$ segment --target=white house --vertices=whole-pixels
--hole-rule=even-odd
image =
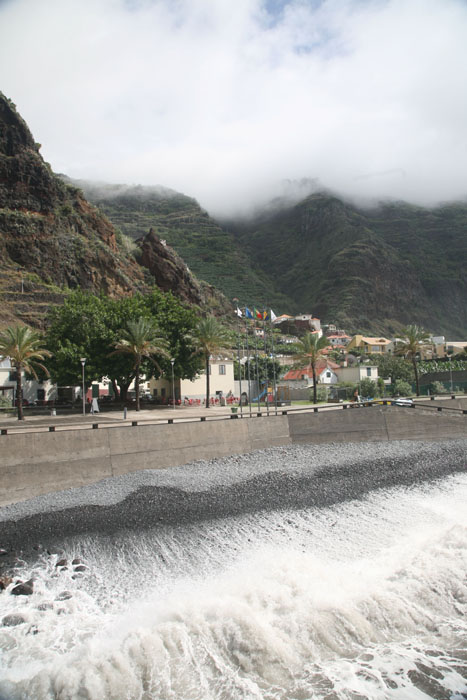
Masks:
[[[364,364],[360,364],[350,367],[338,367],[335,371],[338,377],[339,383],[346,382],[358,383],[363,379],[370,379],[377,382],[378,376],[378,367]]]
[[[23,392],[23,400],[31,404],[38,402],[39,403],[57,399],[57,387],[48,380],[41,382],[34,379],[30,380],[26,379],[23,374],[22,388]],[[11,366],[11,362],[9,358],[4,358],[0,363],[0,397],[3,397],[11,401],[11,405],[14,405],[16,398],[16,370]]]
[[[206,398],[206,379],[204,371],[192,380],[182,379],[168,375],[158,379],[151,379],[148,384],[151,395],[163,403],[171,402],[174,394],[176,401],[193,400],[200,401]],[[210,397],[214,401],[221,396],[226,396],[235,392],[234,371],[234,363],[232,359],[223,357],[218,357],[210,359]]]
[[[291,388],[307,388],[313,386],[313,374],[311,366],[307,366],[299,369],[292,369],[287,372],[281,380],[280,384]],[[339,380],[336,371],[339,366],[335,363],[321,360],[316,363],[316,370],[317,384],[336,384]]]

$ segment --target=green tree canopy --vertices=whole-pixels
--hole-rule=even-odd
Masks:
[[[417,361],[420,351],[420,345],[429,341],[429,335],[427,331],[414,324],[408,326],[401,331],[401,338],[396,344],[395,353],[404,357],[411,361],[414,373],[416,386],[416,395],[420,396],[419,379],[419,375],[417,365]]]
[[[316,367],[317,362],[323,355],[323,350],[330,344],[326,336],[318,337],[318,333],[307,332],[301,339],[299,342],[299,350],[293,357],[296,365],[301,364],[302,367],[304,363],[312,369],[313,381],[313,402],[317,404],[317,390]]]
[[[175,358],[175,371],[178,377],[193,378],[201,366],[200,359],[193,356],[194,347],[189,340],[189,335],[197,325],[197,318],[194,311],[180,302],[171,294],[155,289],[149,294],[144,296],[139,294],[119,299],[93,295],[79,290],[69,294],[62,307],[56,307],[50,312],[47,334],[47,347],[53,354],[50,369],[53,380],[63,386],[81,384],[81,356],[86,358],[86,382],[100,381],[107,376],[110,380],[117,396],[119,386],[122,400],[126,399],[127,389],[135,378],[134,364],[128,354],[111,354],[120,338],[120,330],[127,327],[128,322],[143,318],[151,320],[158,326],[161,335],[166,341],[170,356]],[[161,357],[160,370],[144,357],[140,369],[147,377],[159,375],[161,370],[167,372],[171,369],[169,360]]]
[[[192,337],[195,348],[195,354],[202,356],[204,360],[206,380],[206,408],[210,407],[209,397],[210,391],[210,357],[221,352],[230,352],[231,340],[230,333],[212,316],[208,316],[200,319]]]
[[[133,363],[132,367],[135,373],[136,410],[140,411],[139,392],[140,373],[143,360],[146,359],[153,363],[160,372],[160,367],[155,357],[170,357],[167,348],[167,342],[159,336],[159,330],[152,319],[140,317],[136,320],[129,320],[125,328],[119,331],[120,338],[115,344],[115,349],[110,356],[121,355],[129,356]]]

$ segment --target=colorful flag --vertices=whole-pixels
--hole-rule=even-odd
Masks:
[[[248,319],[253,319],[254,317],[252,311],[247,307],[245,307],[245,317]]]
[[[268,312],[266,309],[263,313],[263,320],[268,321],[271,319],[269,310]]]
[[[254,309],[254,313],[256,318],[262,320],[263,320],[263,313],[259,311],[255,308]]]
[[[238,317],[240,318],[244,315],[243,314],[240,308],[238,307],[237,307],[235,312]]]

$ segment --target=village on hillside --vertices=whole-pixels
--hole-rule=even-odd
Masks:
[[[349,333],[332,323],[324,324],[312,314],[274,316],[273,312],[237,309],[236,339],[229,351],[211,355],[209,365],[209,402],[214,405],[279,402],[283,405],[296,401],[305,402],[312,401],[331,402],[388,396],[409,396],[415,394],[414,378],[410,364],[397,350],[400,339]],[[424,395],[467,391],[467,342],[427,334],[426,340],[418,345],[419,394]],[[54,407],[84,403],[90,411],[110,405],[114,397],[111,381],[86,382],[86,358],[81,358],[82,382],[75,386],[58,386],[47,379],[24,378],[22,386],[23,405],[30,406]],[[138,393],[145,407],[158,406],[202,405],[206,398],[206,378],[203,370],[193,379],[181,379],[175,376],[172,361],[172,372],[156,379],[141,377]],[[7,357],[0,361],[0,400],[3,408],[16,404],[16,371]],[[313,363],[300,350],[305,336],[319,338],[320,354]],[[134,383],[127,394],[131,404],[135,394]]]

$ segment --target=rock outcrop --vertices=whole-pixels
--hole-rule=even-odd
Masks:
[[[12,102],[0,93],[0,298],[0,325],[21,321],[39,327],[43,326],[50,305],[60,303],[69,289],[79,288],[116,297],[148,290],[154,284],[190,303],[201,304],[203,297],[200,285],[189,272],[185,264],[173,250],[165,247],[154,232],[150,232],[135,245],[129,246],[127,240],[99,210],[87,201],[80,189],[55,174],[39,153],[40,148]]]

